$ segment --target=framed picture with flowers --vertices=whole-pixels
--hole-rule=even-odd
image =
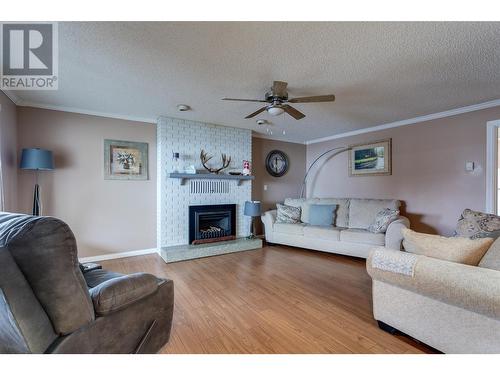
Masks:
[[[104,139],[104,178],[112,180],[148,180],[148,143]]]

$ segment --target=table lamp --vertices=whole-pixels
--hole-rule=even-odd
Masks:
[[[259,217],[261,214],[261,202],[259,201],[246,201],[245,203],[244,210],[244,214],[245,216],[249,216],[251,217],[251,221],[250,234],[247,238],[252,239],[256,238],[254,231],[255,231],[254,226],[254,219],[255,217]]]
[[[41,203],[40,188],[38,182],[38,174],[40,170],[53,170],[54,168],[53,156],[52,151],[36,148],[26,148],[22,150],[20,169],[31,170],[35,170],[35,182],[33,200],[33,208],[32,215],[37,216],[41,216]]]

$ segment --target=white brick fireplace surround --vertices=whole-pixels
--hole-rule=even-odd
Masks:
[[[236,217],[236,237],[248,236],[249,232],[250,218],[243,215],[244,202],[251,199],[252,181],[243,181],[239,187],[236,180],[230,180],[223,182],[229,186],[212,193],[199,193],[191,187],[191,182],[196,180],[189,180],[185,185],[181,185],[180,180],[167,177],[173,168],[172,152],[179,152],[182,165],[195,165],[197,170],[204,170],[199,158],[201,148],[214,157],[210,162],[215,166],[221,163],[221,153],[225,153],[232,158],[231,164],[228,169],[241,169],[243,160],[251,160],[252,139],[250,130],[227,127],[205,123],[163,117],[159,117],[157,128],[158,187],[157,212],[157,240],[159,248],[188,244],[188,207],[192,205],[215,204],[237,204]]]

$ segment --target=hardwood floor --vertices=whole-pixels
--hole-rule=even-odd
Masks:
[[[167,264],[156,254],[101,262],[104,267],[121,273],[147,272],[175,280],[175,306],[172,332],[170,342],[163,348],[163,353],[429,353],[433,350],[406,337],[390,335],[379,329],[372,315],[371,302],[371,280],[366,272],[364,260],[337,255],[278,246],[256,250]]]

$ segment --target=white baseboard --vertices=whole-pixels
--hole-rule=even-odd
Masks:
[[[124,252],[116,253],[112,253],[101,255],[96,256],[86,257],[79,258],[80,263],[93,262],[103,261],[108,260],[122,258],[137,256],[156,253],[158,255],[158,248],[153,248],[151,249],[147,249],[139,250]]]

